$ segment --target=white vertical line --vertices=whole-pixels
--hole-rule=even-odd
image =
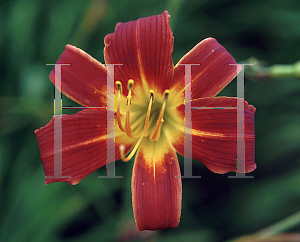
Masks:
[[[192,65],[201,65],[199,64],[179,64],[185,66],[185,95],[184,99],[185,107],[184,131],[184,176],[181,176],[181,178],[201,178],[201,176],[193,176],[192,173],[192,133],[191,135],[192,128],[191,109],[192,109],[191,105],[192,95],[192,73],[191,69]]]
[[[108,64],[107,67],[107,134],[108,136],[113,134],[113,138],[108,138],[107,136],[107,164],[108,164],[115,161],[115,138],[114,117],[114,65]],[[107,175],[110,176],[114,176],[114,173],[115,169],[107,169]],[[109,173],[113,172],[113,174]]]
[[[57,152],[54,152],[54,174],[55,178],[57,176],[61,177],[62,175],[62,127],[61,112],[62,108],[61,101],[61,65],[55,65],[55,73],[54,84],[56,88],[55,91],[55,98],[54,129],[54,150]]]
[[[192,137],[191,132],[192,128],[191,111],[191,97],[192,93],[191,86],[192,85],[191,80],[191,64],[187,65],[185,65],[185,116],[184,125],[185,129],[184,136],[184,175],[187,176],[192,176]]]
[[[71,65],[69,64],[45,64],[48,65],[55,65],[54,70],[54,86],[55,90],[54,111],[54,176],[46,176],[46,178],[70,178],[70,176],[63,176],[62,173],[62,119],[61,121],[62,115],[62,107],[61,86],[61,66],[64,65]]]
[[[232,65],[236,65],[237,69],[237,73],[240,65],[241,66],[241,70],[237,75],[237,154],[236,169],[237,171],[236,176],[229,176],[229,178],[253,178],[253,176],[245,176],[245,116],[244,95],[244,65],[252,65],[250,64],[229,64]]]
[[[117,65],[123,65],[121,64],[107,64],[107,161],[106,168],[107,176],[98,176],[98,178],[123,178],[123,176],[115,176],[115,129],[114,108],[114,99],[115,101],[114,94],[114,66]]]

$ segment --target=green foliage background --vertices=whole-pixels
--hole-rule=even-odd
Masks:
[[[34,130],[46,125],[53,115],[53,85],[48,78],[51,67],[45,63],[55,63],[67,43],[78,46],[103,63],[104,36],[114,31],[115,24],[169,11],[171,25],[175,39],[173,59],[175,63],[202,39],[211,36],[215,38],[240,62],[254,56],[271,64],[290,64],[300,60],[300,1],[294,0],[154,0],[139,1],[135,0],[93,0],[89,1],[77,0],[54,1],[42,0],[2,0],[0,4],[0,84],[0,187],[1,191],[0,206],[0,241],[187,241],[222,241],[247,234],[254,233],[299,211],[300,203],[300,80],[294,77],[277,78],[264,82],[245,81],[245,99],[256,108],[256,158],[257,168],[252,174],[254,179],[228,179],[228,174],[222,175],[213,174],[199,162],[193,161],[193,175],[201,175],[202,179],[183,179],[183,197],[181,222],[177,228],[154,232],[138,232],[135,226],[132,210],[130,184],[133,161],[126,163],[116,161],[116,175],[123,175],[125,179],[98,179],[98,175],[105,175],[105,167],[90,175],[75,187],[64,183],[44,185],[44,175]],[[220,95],[236,96],[236,81],[233,81]],[[300,232],[299,220],[285,232]],[[64,105],[70,102],[64,97]],[[180,157],[180,166],[184,165]]]

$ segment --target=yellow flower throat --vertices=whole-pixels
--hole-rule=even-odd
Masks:
[[[167,140],[172,142],[174,139],[174,129],[180,124],[178,114],[177,116],[176,107],[174,101],[169,102],[170,100],[170,90],[165,90],[162,95],[159,92],[155,97],[155,91],[146,87],[137,87],[135,90],[134,103],[132,100],[134,81],[130,79],[127,86],[128,90],[128,94],[126,100],[126,108],[124,104],[124,96],[122,95],[122,84],[118,81],[115,83],[117,92],[116,99],[117,116],[116,121],[120,130],[125,133],[128,138],[138,139],[134,147],[128,157],[125,157],[124,151],[125,149],[124,145],[120,146],[121,159],[126,162],[130,160],[140,145],[143,140],[149,145],[150,141],[161,144]],[[125,115],[122,115],[121,112],[121,104],[123,104],[123,110],[126,110]],[[144,137],[149,137],[147,142]],[[124,121],[124,116],[125,116],[125,125],[123,125]],[[150,146],[154,146],[158,145],[151,144]],[[155,142],[161,140],[161,142]]]

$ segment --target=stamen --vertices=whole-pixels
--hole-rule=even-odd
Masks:
[[[145,121],[144,130],[144,136],[146,137],[149,135],[147,134],[149,123],[150,116],[153,100],[154,102],[154,91],[152,90],[148,91],[150,92],[150,99],[149,103],[146,117]]]
[[[163,117],[166,105],[166,104],[168,97],[168,96],[170,92],[169,90],[165,90],[163,94],[164,98],[164,99],[160,113],[157,123],[156,127],[152,136],[151,138],[150,136],[150,140],[152,141],[156,140],[156,142],[159,138],[160,128],[163,121],[164,123]]]
[[[131,96],[132,98],[131,94],[134,82],[133,78],[132,80],[131,78],[129,81],[128,79],[128,86],[127,87],[129,92],[127,98],[127,104],[128,106],[128,101],[130,101],[129,105],[131,105]]]
[[[135,136],[132,132],[130,122],[130,114],[131,100],[132,96],[131,95],[132,89],[134,82],[131,78],[128,82],[128,90],[129,92],[127,98],[127,109],[125,121],[125,127],[126,133],[129,137],[133,138],[137,138],[140,136]]]
[[[127,158],[126,156],[125,158],[124,150],[125,152],[125,147],[124,145],[120,145],[119,147],[120,151],[120,154],[122,161],[126,162],[130,160],[133,156],[137,150],[141,142],[144,137],[142,134],[139,139],[135,145],[133,149]]]
[[[118,89],[117,98],[117,122],[119,127],[121,131],[125,132],[125,130],[123,126],[122,125],[121,121],[120,106],[120,98],[122,91],[122,83],[120,81],[116,81],[117,91]]]

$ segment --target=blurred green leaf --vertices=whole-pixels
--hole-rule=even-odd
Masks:
[[[99,179],[98,175],[105,175],[105,166],[89,176],[75,187],[64,183],[44,185],[44,174],[34,130],[46,125],[53,115],[53,86],[48,77],[51,68],[45,63],[55,63],[67,43],[76,45],[103,62],[104,36],[112,32],[117,22],[124,22],[169,11],[174,40],[174,64],[205,37],[214,37],[240,62],[253,56],[270,64],[291,64],[299,61],[300,45],[299,41],[300,31],[300,1],[288,0],[242,1],[230,0],[194,1],[144,0],[109,1],[101,0],[68,0],[64,1],[4,0],[0,6],[0,74],[1,78],[0,101],[0,241],[121,241],[122,235],[132,235],[122,241],[220,241],[256,232],[287,217],[300,210],[300,165],[300,136],[299,129],[300,81],[296,78],[280,78],[267,82],[255,82],[245,79],[245,99],[256,108],[256,158],[257,168],[252,174],[254,179],[228,179],[227,175],[213,174],[199,162],[193,161],[193,174],[201,175],[202,179],[183,179],[183,202],[181,222],[177,228],[151,233],[138,232],[134,224],[131,200],[131,176],[133,161],[128,163],[116,162],[116,173],[125,179]],[[236,96],[235,79],[220,95]],[[286,232],[300,233],[300,227],[296,226]],[[73,103],[63,96],[63,104]],[[182,157],[178,158],[183,169]]]

